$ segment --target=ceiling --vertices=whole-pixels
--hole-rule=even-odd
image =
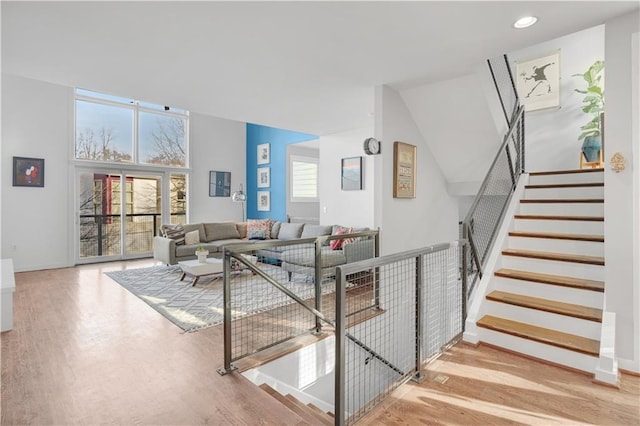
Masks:
[[[400,91],[468,74],[486,59],[603,23],[608,19],[638,8],[638,1],[534,2],[232,2],[2,2],[2,72],[189,109],[194,112],[321,135],[373,125],[373,87],[386,83]],[[519,17],[529,14],[539,16],[539,23],[530,29],[514,30],[511,25]]]

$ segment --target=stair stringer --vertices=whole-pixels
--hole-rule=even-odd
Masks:
[[[595,380],[601,382],[618,386],[619,371],[618,370],[618,364],[615,352],[616,316],[615,312],[609,312],[603,309],[603,314],[600,341],[600,348],[599,357],[594,372]],[[606,307],[606,296],[604,306]]]
[[[479,337],[478,328],[475,323],[486,314],[486,295],[493,291],[493,276],[497,264],[501,257],[502,250],[506,249],[508,244],[509,234],[514,228],[514,217],[519,208],[520,202],[525,192],[525,186],[529,184],[529,174],[525,173],[520,176],[518,183],[503,217],[503,220],[496,235],[494,244],[486,263],[484,269],[482,278],[473,291],[468,302],[467,313],[467,317],[465,321],[465,330],[463,334],[463,340],[469,343],[475,344],[479,344]]]

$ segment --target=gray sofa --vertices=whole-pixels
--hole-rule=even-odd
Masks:
[[[293,273],[303,274],[309,277],[315,277],[315,249],[313,244],[277,245],[281,241],[288,241],[334,235],[340,227],[336,225],[315,225],[300,223],[272,222],[270,230],[270,238],[266,240],[247,240],[247,223],[227,223],[204,223],[183,225],[185,233],[197,230],[200,242],[196,244],[177,244],[176,239],[160,236],[155,236],[153,246],[154,258],[168,265],[172,265],[184,260],[196,259],[195,250],[199,245],[209,251],[209,256],[220,257],[224,246],[228,244],[269,242],[277,244],[260,247],[255,253],[262,261],[279,265],[289,273],[289,280]],[[327,240],[322,247],[321,254],[323,279],[334,275],[336,266],[374,257],[375,243],[373,237],[360,237],[350,244],[345,244],[341,249],[333,250]],[[368,228],[353,229],[353,232],[367,232]]]

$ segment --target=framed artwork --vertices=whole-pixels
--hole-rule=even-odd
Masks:
[[[261,144],[257,146],[257,163],[258,165],[265,164],[269,164],[270,162],[270,144],[268,143],[264,143],[266,144]]]
[[[44,167],[45,163],[44,159],[19,157],[13,157],[13,186],[40,187],[44,187]]]
[[[257,187],[260,188],[266,188],[270,187],[270,168],[268,167],[261,167],[257,169]]]
[[[393,181],[393,198],[415,198],[416,194],[416,172],[417,150],[416,146],[396,141],[394,144]]]
[[[230,178],[231,180],[231,172],[210,171],[209,178],[209,197],[229,197],[231,194],[230,188],[231,186]]]
[[[341,186],[342,190],[362,190],[362,157],[351,157],[349,158],[343,158],[341,166]]]
[[[560,49],[549,55],[538,58],[520,62],[516,62],[516,85],[521,104],[525,106],[525,111],[531,111],[552,108],[556,108],[560,106]]]
[[[257,210],[260,211],[270,211],[270,192],[268,191],[258,191],[257,194]]]

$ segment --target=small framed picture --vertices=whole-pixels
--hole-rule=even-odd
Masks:
[[[264,143],[266,144],[261,144],[257,146],[257,163],[258,165],[265,164],[269,164],[270,162],[270,144],[268,143]]]
[[[342,182],[341,186],[342,190],[362,190],[362,157],[351,157],[349,158],[343,158],[341,168]]]
[[[393,183],[393,198],[416,198],[416,182],[417,160],[417,150],[416,146],[396,141],[394,142]]]
[[[209,180],[209,197],[230,197],[230,186],[231,172],[210,171]]]
[[[266,188],[270,187],[270,168],[268,167],[261,167],[257,169],[257,187],[260,188]]]
[[[260,211],[270,211],[270,191],[258,191],[257,194],[257,204],[258,202],[257,210]]]
[[[44,159],[19,157],[13,157],[13,186],[40,187],[44,187],[44,167],[45,163]]]

